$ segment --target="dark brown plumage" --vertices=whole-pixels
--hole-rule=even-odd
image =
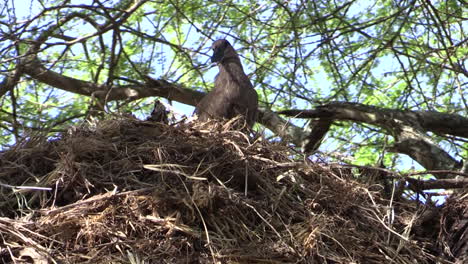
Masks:
[[[212,62],[216,62],[219,68],[219,74],[216,76],[214,89],[210,92],[200,101],[196,107],[195,112],[198,116],[198,119],[204,121],[210,118],[226,118],[230,119],[239,115],[243,116],[248,126],[252,127],[256,120],[257,116],[258,100],[258,96],[249,79],[244,72],[239,56],[229,42],[225,38],[214,42],[212,46],[213,51]]]
[[[146,121],[160,122],[161,123],[168,124],[169,122],[168,116],[169,112],[166,108],[163,103],[162,104],[159,100],[155,100],[154,105],[153,111],[152,111],[150,116],[148,117]]]

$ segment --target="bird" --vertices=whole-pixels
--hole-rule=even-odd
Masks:
[[[211,58],[211,63],[216,63],[219,69],[219,73],[215,78],[215,83],[214,87],[197,105],[195,109],[195,113],[200,121],[205,121],[209,119],[220,119],[225,118],[230,119],[240,115],[243,117],[248,127],[251,128],[256,123],[258,107],[258,95],[248,77],[245,73],[238,54],[230,43],[225,39],[220,39],[215,41],[212,45],[213,54]]]
[[[169,124],[169,121],[168,114],[171,112],[166,109],[165,105],[158,100],[155,100],[154,105],[154,107],[150,115],[146,120],[147,121],[159,122],[165,124]]]

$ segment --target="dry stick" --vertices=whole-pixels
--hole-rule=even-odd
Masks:
[[[17,226],[15,226],[15,230],[17,228],[32,234],[38,237],[43,239],[48,240],[61,244],[63,244],[63,243],[59,241],[49,237],[45,236],[33,231],[26,228],[21,225]],[[3,220],[6,218],[0,218],[0,227],[1,229],[4,224],[1,223],[4,222],[10,224],[11,221]],[[7,228],[6,224],[4,228],[4,229],[10,231],[11,233],[11,230]],[[16,235],[19,237],[21,236]],[[16,234],[15,232],[14,234]]]
[[[388,222],[389,226],[392,226],[393,224],[394,218],[394,214],[393,205],[395,192],[396,186],[393,182],[391,197],[389,203],[389,207],[387,211]],[[387,243],[389,243],[391,238],[391,234],[389,232],[387,239]]]
[[[164,173],[164,172],[169,173],[173,173],[179,176],[183,176],[189,179],[196,180],[208,180],[204,177],[200,177],[196,176],[197,175],[202,175],[212,167],[209,167],[200,173],[195,173],[195,175],[190,175],[178,170],[164,169],[160,167],[189,167],[187,166],[183,166],[175,164],[152,164],[150,165],[143,165],[143,168],[150,170],[159,172]]]
[[[386,223],[382,220],[380,218],[374,210],[371,210],[371,211],[377,219],[387,230],[396,235],[405,241],[408,241],[408,238],[403,236],[386,225]],[[370,192],[366,189],[366,193],[367,193],[371,201],[374,206],[374,207],[378,207],[373,198]]]
[[[275,232],[277,236],[281,239],[281,236],[277,230],[262,216],[254,207],[247,203],[243,202],[246,206],[250,207],[269,227]]]
[[[163,164],[161,165],[144,165],[143,167],[147,169],[162,172],[172,172],[176,174],[179,179],[182,183],[186,191],[190,198],[192,203],[196,209],[199,215],[203,225],[207,240],[207,241],[214,263],[216,262],[215,257],[214,251],[212,247],[208,231],[208,229],[202,214],[200,210],[193,199],[192,195],[190,195],[190,192],[184,181],[182,180],[181,175],[189,179],[206,180],[206,178],[197,177],[196,175],[202,175],[207,171],[211,169],[211,166],[206,169],[200,173],[198,173],[198,170],[191,175],[189,175],[183,172],[177,171],[172,171],[168,170],[160,169],[157,167],[166,166],[169,164]],[[181,167],[178,164],[177,167]]]
[[[245,182],[244,195],[247,196],[248,192],[248,163],[246,159],[245,162]]]
[[[26,190],[46,191],[50,191],[53,189],[49,187],[27,186],[17,186],[6,184],[0,182],[0,186],[7,188],[13,189]]]
[[[0,224],[0,229],[3,229],[8,230],[9,233],[17,237],[22,240],[22,241],[28,245],[29,245],[43,253],[52,261],[56,263],[50,256],[48,250],[41,245],[30,238],[19,232],[17,232],[13,230],[7,229],[7,226],[2,227],[3,225],[4,224]],[[23,228],[24,230],[36,235],[44,239],[51,239],[44,236],[31,231],[27,228]],[[10,254],[12,254],[11,250],[10,252],[10,247],[8,247]],[[53,241],[61,243],[58,241],[54,240]]]
[[[214,250],[213,250],[210,239],[207,226],[205,222],[204,218],[200,210],[193,199],[193,197],[188,189],[188,188],[185,183],[179,175],[177,174],[178,177],[182,183],[186,191],[186,192],[189,196],[191,201],[198,213],[202,222],[206,236],[207,242],[208,245],[213,259],[213,262],[216,263]]]
[[[102,200],[106,200],[115,197],[124,196],[130,194],[143,192],[151,190],[157,187],[147,187],[149,188],[144,188],[136,190],[128,191],[120,193],[116,193],[116,189],[115,188],[112,192],[101,195],[98,197],[94,196],[86,200],[72,204],[66,205],[62,207],[50,210],[39,210],[45,213],[46,215],[60,213],[58,212],[64,211],[68,209],[82,205],[84,205],[98,201]]]

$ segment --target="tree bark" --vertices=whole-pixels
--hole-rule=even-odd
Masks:
[[[394,145],[389,148],[390,151],[406,154],[418,162],[428,170],[459,170],[463,164],[452,157],[432,140],[425,132],[432,132],[438,134],[449,134],[455,136],[464,137],[468,137],[468,118],[463,117],[455,114],[448,114],[430,111],[406,111],[382,108],[355,103],[332,102],[328,104],[320,106],[312,110],[287,110],[278,113],[301,118],[326,118],[330,120],[343,120],[374,125],[382,128],[390,135],[394,137],[395,141]],[[450,174],[439,175],[441,179],[455,176]]]

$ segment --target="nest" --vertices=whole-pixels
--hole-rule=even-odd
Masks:
[[[299,155],[281,143],[271,143],[260,137],[251,137],[224,124],[212,121],[202,124],[184,124],[172,125],[122,118],[103,121],[84,127],[71,128],[68,132],[53,140],[38,136],[21,143],[2,153],[0,180],[4,185],[1,189],[0,232],[4,246],[0,246],[0,259],[4,262],[27,261],[37,263],[302,263],[446,263],[432,254],[430,241],[416,240],[409,232],[418,209],[410,203],[398,203],[384,199],[376,189],[354,181],[350,171],[298,159]]]

